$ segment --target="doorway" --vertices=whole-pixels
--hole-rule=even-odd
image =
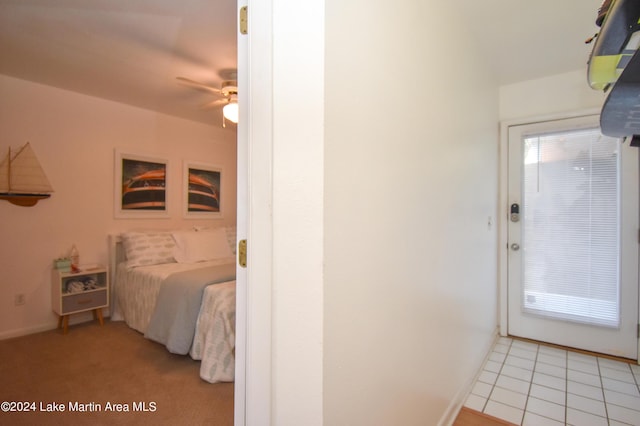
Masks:
[[[638,151],[621,140],[604,136],[600,133],[597,114],[507,126],[507,200],[506,248],[507,334],[565,346],[634,359],[638,359]]]

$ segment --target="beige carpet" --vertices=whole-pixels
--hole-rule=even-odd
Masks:
[[[0,425],[47,425],[51,424],[86,425],[233,425],[233,383],[210,384],[199,378],[200,363],[189,357],[171,354],[161,345],[150,341],[121,322],[107,322],[101,327],[95,322],[70,326],[67,336],[56,330],[0,341],[0,402],[14,402],[12,409],[25,406],[36,411],[22,412],[10,412],[0,411]],[[46,410],[64,408],[64,412]],[[83,408],[88,411],[69,411]],[[117,412],[118,408],[129,411]]]

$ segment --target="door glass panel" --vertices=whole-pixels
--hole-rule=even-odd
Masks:
[[[523,143],[523,159],[524,163],[522,211],[525,216],[522,231],[523,281],[522,306],[524,312],[548,317],[609,327],[618,327],[620,322],[619,294],[620,206],[620,140],[600,135],[599,129],[583,129],[566,132],[525,136]]]

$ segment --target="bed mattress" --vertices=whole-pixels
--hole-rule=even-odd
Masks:
[[[169,263],[147,266],[139,266],[131,269],[123,262],[117,266],[116,277],[113,290],[114,295],[113,300],[114,308],[111,320],[123,320],[132,328],[142,333],[146,332],[155,307],[157,298],[163,280],[171,274],[208,266],[220,265],[235,262],[235,257],[229,257],[195,264]]]

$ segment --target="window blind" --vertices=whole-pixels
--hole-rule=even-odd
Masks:
[[[522,233],[523,277],[522,307],[525,312],[561,319],[611,327],[619,327],[619,278],[620,178],[619,140],[601,135],[598,128],[558,133],[526,136],[523,141],[524,167],[522,204],[524,217]]]

